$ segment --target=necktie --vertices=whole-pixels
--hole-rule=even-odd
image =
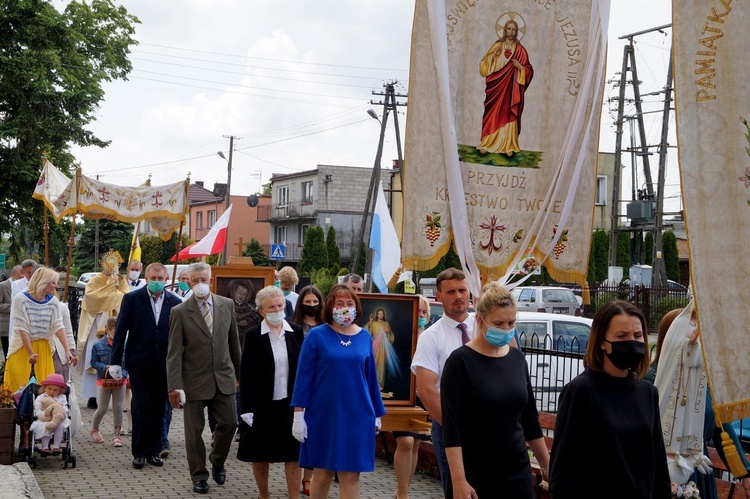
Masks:
[[[468,335],[468,329],[466,324],[462,323],[457,323],[457,327],[461,332],[462,344],[466,344],[470,339]]]
[[[213,321],[211,312],[208,303],[204,303],[203,306],[203,316],[207,326],[208,329],[212,334],[213,330]]]
[[[131,284],[131,286],[135,286],[137,285],[137,281],[132,281]]]

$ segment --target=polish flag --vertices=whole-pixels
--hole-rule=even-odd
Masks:
[[[181,250],[178,255],[173,256],[170,261],[189,259],[199,257],[221,253],[224,249],[227,236],[227,230],[232,208],[231,204],[226,212],[221,216],[206,235],[199,241]]]

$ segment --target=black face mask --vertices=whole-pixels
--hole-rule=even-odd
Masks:
[[[320,305],[307,305],[303,304],[302,309],[303,313],[307,316],[316,317],[318,314],[320,310]]]
[[[605,339],[611,346],[612,353],[605,352],[607,356],[614,366],[622,370],[635,369],[644,357],[645,353],[645,346],[643,342],[635,340],[611,341]]]

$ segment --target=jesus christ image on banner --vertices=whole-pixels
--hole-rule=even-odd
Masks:
[[[519,40],[519,23],[513,18],[504,23],[501,38],[495,42],[481,61],[479,67],[480,73],[486,80],[484,108],[481,141],[477,148],[480,153],[504,153],[509,157],[520,150],[518,138],[521,131],[521,117],[523,110],[526,90],[533,77],[533,68],[529,61],[528,53]]]

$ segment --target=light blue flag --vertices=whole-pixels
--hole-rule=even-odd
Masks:
[[[372,270],[372,276],[373,282],[382,293],[388,293],[388,283],[397,272],[401,264],[401,250],[397,234],[387,206],[381,181],[378,186],[377,197],[371,227],[369,246],[374,252]]]

